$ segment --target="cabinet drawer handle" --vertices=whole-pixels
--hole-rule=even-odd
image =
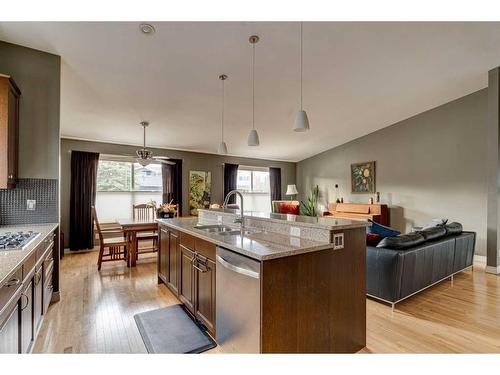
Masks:
[[[28,307],[29,303],[29,298],[26,294],[22,293],[21,296],[21,298],[24,297],[26,298],[26,302],[25,306],[23,306],[21,307],[21,311],[23,311]]]
[[[41,276],[40,272],[41,271],[35,273],[34,283],[36,287],[40,282],[41,280]]]
[[[12,179],[10,180],[14,179],[14,175],[13,174],[9,174],[11,175],[8,175],[8,179]]]
[[[194,264],[193,263],[193,267],[202,273],[206,273],[208,270],[206,269],[204,270],[198,267]]]
[[[8,287],[16,286],[17,285],[20,283],[20,279],[14,278],[10,280],[9,280],[6,285]]]

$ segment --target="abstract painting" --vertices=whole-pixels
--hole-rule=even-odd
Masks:
[[[358,193],[363,194],[375,193],[375,161],[369,161],[371,162],[366,162],[351,164],[351,177],[352,193]]]
[[[209,208],[211,199],[211,172],[203,171],[189,171],[189,183],[190,193],[189,197],[190,211],[190,215],[197,216],[198,214],[198,209],[203,208]]]

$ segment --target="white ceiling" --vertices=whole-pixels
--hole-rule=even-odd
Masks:
[[[299,24],[272,22],[187,23],[155,22],[156,33],[150,37],[140,34],[137,23],[17,23],[1,22],[0,39],[60,55],[62,59],[61,106],[61,136],[129,144],[141,144],[140,120],[150,120],[148,146],[208,152],[216,152],[220,136],[220,115],[221,103],[219,73],[226,73],[226,139],[231,155],[298,161],[485,87],[487,83],[487,71],[500,64],[500,23],[304,23],[304,107],[308,112],[311,128],[308,133],[295,133],[291,130],[299,102]],[[256,125],[261,141],[261,147],[247,147],[246,140],[251,124],[251,48],[247,37],[255,33],[262,38],[256,48]]]

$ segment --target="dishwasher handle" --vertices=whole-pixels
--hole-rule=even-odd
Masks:
[[[259,280],[260,276],[259,272],[256,272],[252,270],[246,268],[240,267],[230,263],[223,258],[219,255],[216,255],[216,258],[219,263],[226,268],[234,272],[248,276]]]

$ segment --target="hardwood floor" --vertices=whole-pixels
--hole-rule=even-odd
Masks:
[[[136,313],[167,306],[178,302],[165,286],[157,284],[156,267],[156,254],[140,259],[136,268],[128,269],[123,262],[105,263],[101,271],[96,271],[97,252],[66,255],[61,263],[61,301],[52,305],[44,321],[33,352],[54,353],[146,353],[145,348],[133,318]],[[394,314],[389,306],[369,299],[367,303],[367,346],[362,353],[411,353],[500,352],[500,277],[484,273],[484,266],[478,265],[473,270],[456,275],[453,282],[445,281],[397,305]]]

